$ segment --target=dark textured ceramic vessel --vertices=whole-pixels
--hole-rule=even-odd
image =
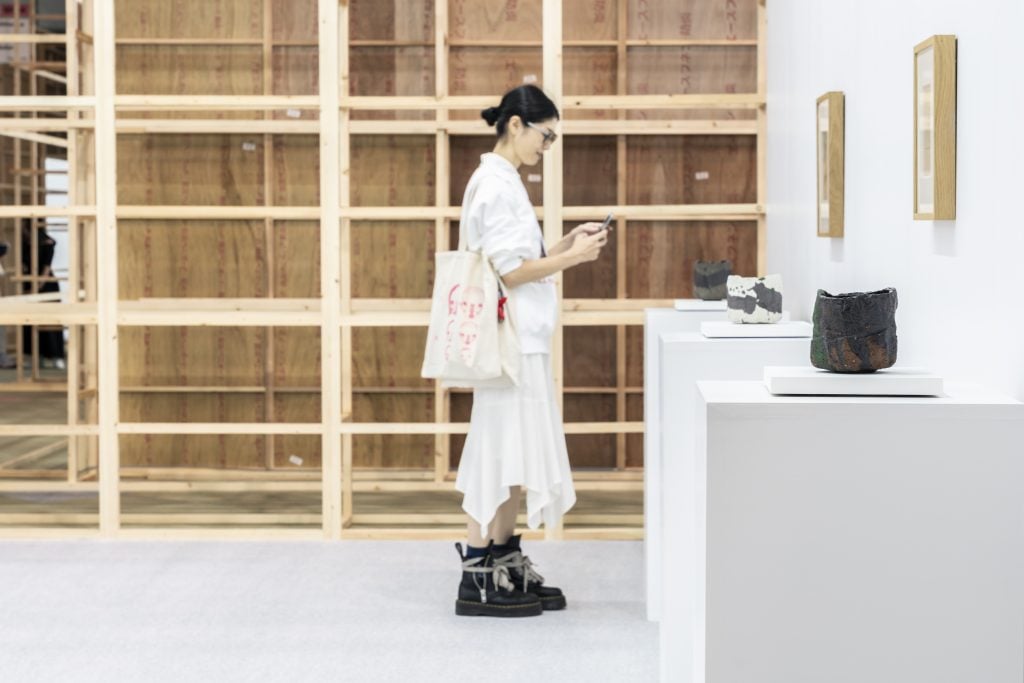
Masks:
[[[694,297],[707,301],[727,299],[727,280],[731,272],[732,263],[726,259],[720,261],[696,261],[694,265],[693,288]]]
[[[888,288],[874,292],[838,294],[834,295],[818,289],[813,315],[813,332],[810,355],[811,362],[814,367],[841,373],[867,373],[891,367],[897,359],[897,337],[895,316],[898,300],[895,288]]]

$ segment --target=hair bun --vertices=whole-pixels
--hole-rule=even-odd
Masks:
[[[495,126],[500,117],[501,112],[498,107],[489,107],[481,112],[482,118],[486,121],[489,126]]]

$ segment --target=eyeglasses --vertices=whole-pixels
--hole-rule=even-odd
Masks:
[[[542,134],[544,144],[551,146],[558,138],[558,134],[548,129],[537,126],[533,123],[527,122],[527,126],[536,130]]]

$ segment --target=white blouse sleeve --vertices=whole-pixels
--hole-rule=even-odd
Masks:
[[[490,260],[498,274],[503,276],[521,266],[524,260],[535,258],[535,240],[531,239],[530,227],[517,218],[509,198],[499,194],[482,203],[478,226],[481,237],[481,250]]]

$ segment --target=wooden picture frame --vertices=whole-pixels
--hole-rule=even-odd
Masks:
[[[844,237],[844,143],[845,100],[843,92],[833,91],[822,95],[816,100],[817,206],[817,236],[822,237]]]
[[[955,220],[956,200],[956,37],[952,35],[934,35],[914,47],[914,220]]]

